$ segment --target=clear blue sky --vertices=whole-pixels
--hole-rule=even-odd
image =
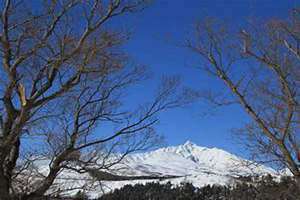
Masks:
[[[133,34],[132,38],[126,46],[126,50],[136,63],[148,65],[155,77],[159,77],[163,74],[178,74],[182,76],[184,85],[195,88],[216,88],[220,87],[220,83],[209,79],[204,73],[191,67],[192,56],[186,50],[176,47],[175,43],[182,41],[191,29],[194,22],[198,19],[202,19],[207,16],[219,18],[237,27],[245,23],[250,19],[261,19],[273,17],[280,17],[287,18],[289,9],[300,5],[299,1],[295,0],[156,0],[151,6],[142,12],[128,18],[128,22],[121,22],[126,28],[129,23]],[[240,127],[249,118],[236,106],[232,106],[220,109],[212,115],[207,116],[203,116],[203,113],[209,110],[208,106],[200,102],[182,109],[177,109],[164,113],[161,117],[161,122],[158,127],[158,132],[164,135],[168,145],[175,145],[183,143],[187,140],[190,140],[197,144],[204,146],[221,148],[242,155],[243,149],[239,146],[231,141],[231,129]],[[139,98],[151,98],[151,92],[154,90],[153,81],[149,81],[148,83],[135,89],[132,99],[133,103]]]

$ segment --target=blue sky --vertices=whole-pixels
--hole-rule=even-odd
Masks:
[[[207,77],[207,75],[199,70],[192,67],[195,63],[192,56],[189,52],[182,48],[177,47],[176,44],[182,42],[192,29],[193,23],[206,17],[215,17],[227,22],[234,28],[238,28],[252,19],[261,20],[272,17],[287,18],[289,9],[300,5],[296,0],[157,0],[144,11],[129,17],[127,21],[122,21],[118,25],[125,28],[129,26],[132,33],[132,38],[126,46],[126,50],[135,62],[149,66],[151,71],[154,76],[154,80],[164,74],[177,74],[182,77],[184,85],[197,89],[201,89],[205,88],[216,89],[220,87],[222,83],[213,80]],[[204,113],[210,110],[209,105],[199,102],[181,109],[175,109],[161,115],[161,121],[157,129],[159,133],[165,136],[166,145],[175,145],[183,143],[187,140],[190,140],[197,144],[204,146],[221,148],[240,155],[244,153],[243,149],[234,142],[232,142],[231,129],[239,127],[249,119],[238,106],[233,106],[221,108],[216,111],[211,115],[204,115]],[[131,99],[134,102],[138,100],[151,98],[151,95],[154,90],[153,79],[134,89]]]

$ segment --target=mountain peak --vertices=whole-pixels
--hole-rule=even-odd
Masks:
[[[182,145],[185,146],[195,146],[197,144],[195,144],[189,140],[188,140]]]

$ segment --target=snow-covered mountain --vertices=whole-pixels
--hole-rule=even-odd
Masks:
[[[187,176],[203,174],[213,174],[223,176],[238,176],[250,174],[264,174],[268,173],[272,174],[276,172],[272,169],[261,165],[255,165],[251,162],[236,156],[220,149],[201,147],[189,141],[188,141],[182,145],[163,148],[150,152],[131,155],[124,160],[124,163],[128,165],[127,174],[129,171],[133,174],[146,175],[144,174],[155,175],[170,175]]]
[[[272,169],[268,167],[260,165],[248,165],[252,162],[246,160],[220,149],[201,147],[189,141],[188,141],[182,145],[162,148],[149,152],[133,154],[128,156],[117,166],[114,167],[120,169],[112,172],[117,175],[126,176],[157,176],[161,177],[172,176],[177,176],[177,178],[164,179],[160,180],[147,180],[113,181],[105,181],[101,183],[101,188],[97,184],[89,194],[90,196],[95,197],[99,196],[103,191],[107,192],[125,185],[128,184],[144,183],[154,181],[168,182],[169,181],[174,184],[178,184],[182,182],[190,182],[199,187],[209,184],[221,184],[221,185],[233,183],[238,176],[253,175],[263,175],[267,174],[276,175],[276,172]],[[88,174],[79,175],[72,172],[62,172],[60,182],[66,181],[64,185],[68,187],[77,187],[81,185],[88,184],[90,178]],[[71,183],[65,180],[71,179]]]

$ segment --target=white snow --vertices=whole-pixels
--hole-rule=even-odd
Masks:
[[[246,160],[220,149],[201,147],[189,141],[188,140],[185,144],[177,146],[173,146],[159,149],[154,151],[129,155],[121,163],[113,167],[116,169],[118,168],[122,169],[114,173],[125,176],[155,175],[160,176],[172,175],[181,177],[177,178],[161,180],[162,183],[169,181],[174,184],[179,184],[182,182],[190,182],[199,187],[209,184],[219,184],[221,185],[233,183],[233,177],[248,175],[260,175],[269,174],[274,175],[276,174],[275,170],[265,166],[260,165],[253,167],[246,166],[249,162]],[[63,171],[56,182],[59,183],[63,183],[64,188],[79,187],[83,185],[87,185],[91,187],[88,193],[91,197],[95,198],[99,196],[104,192],[108,192],[121,187],[127,184],[131,184],[151,182],[156,180],[117,181],[116,182],[108,181],[94,183],[91,177],[87,174],[76,174],[75,172]],[[39,167],[45,172],[47,168],[45,165]],[[74,190],[71,194],[74,194],[78,191]]]

